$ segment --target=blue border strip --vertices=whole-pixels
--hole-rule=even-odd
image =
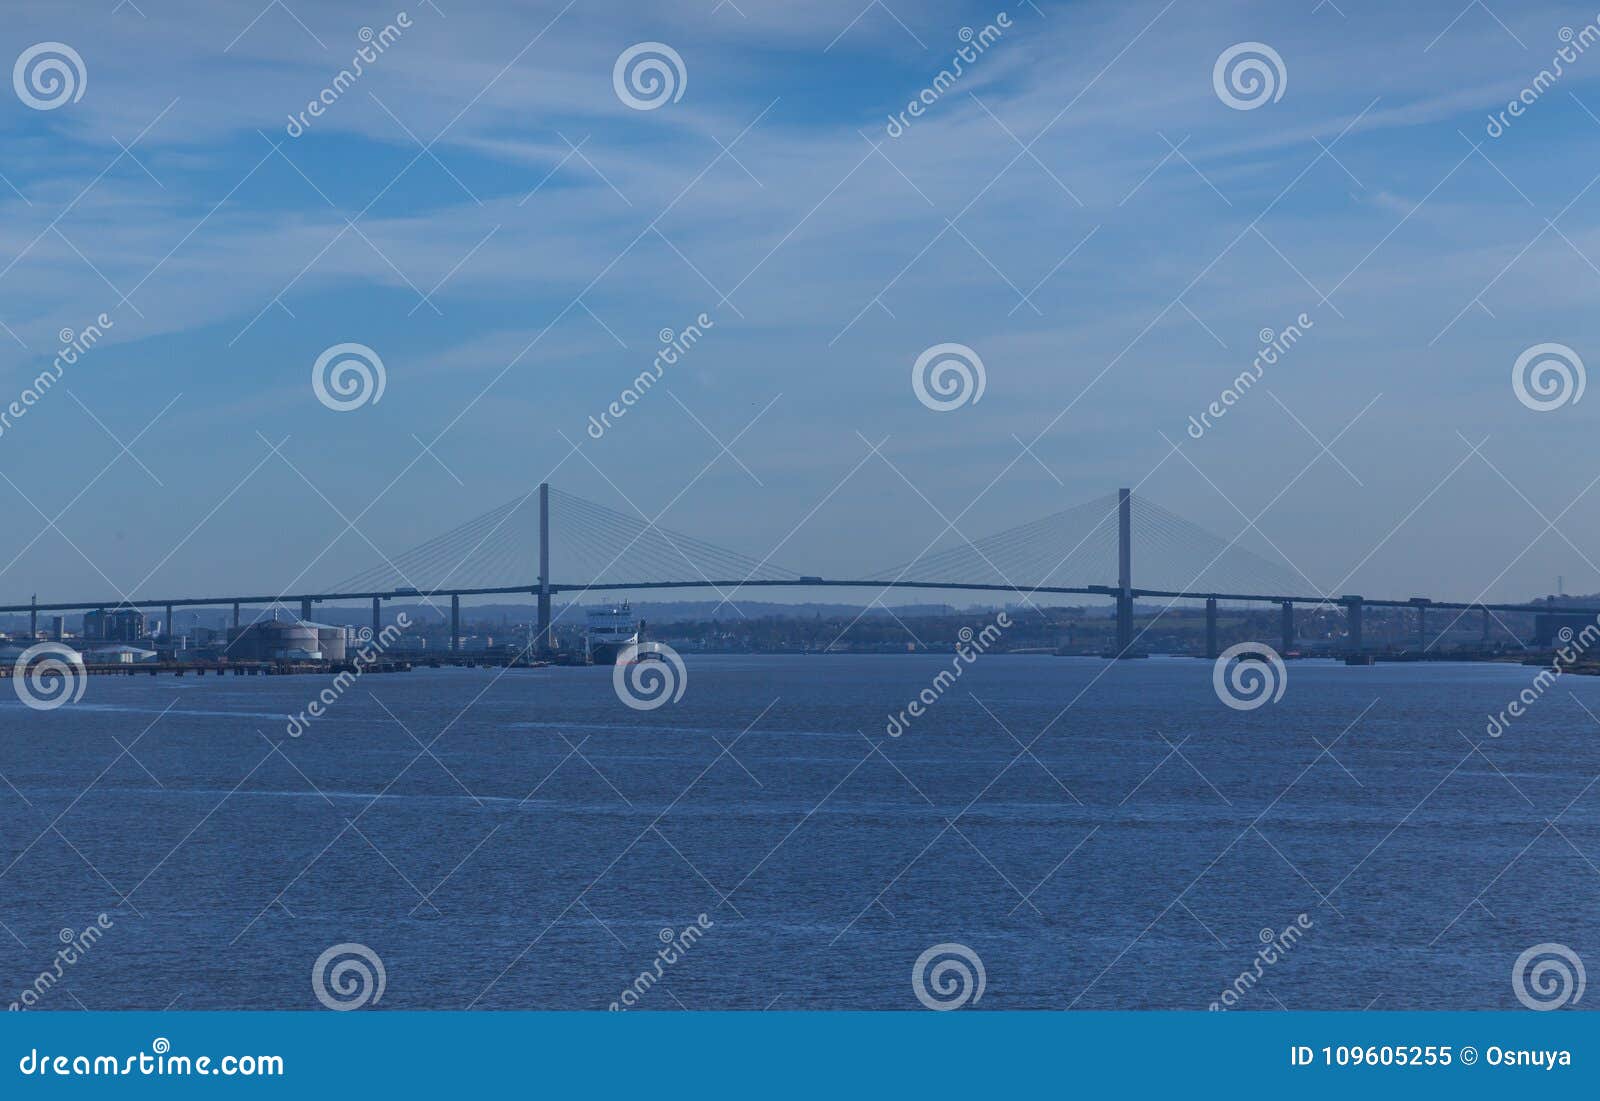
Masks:
[[[970,1011],[945,1013],[383,1013],[100,1013],[6,1014],[0,1029],[0,1094],[9,1098],[88,1089],[138,1097],[184,1089],[292,1091],[297,1097],[532,1096],[749,1098],[958,1097],[1107,1095],[1138,1096],[1200,1089],[1208,1096],[1296,1098],[1407,1097],[1444,1090],[1452,1097],[1503,1096],[1559,1086],[1565,1096],[1598,1085],[1595,1018],[1581,1012],[1405,1013],[990,1013]],[[281,1057],[282,1076],[227,1078],[216,1073],[224,1057]],[[128,1074],[58,1075],[76,1057],[127,1066]],[[1506,1064],[1504,1052],[1556,1053],[1557,1066]],[[201,1056],[210,1059],[207,1077],[194,1072]],[[1294,1065],[1295,1050],[1311,1064]]]

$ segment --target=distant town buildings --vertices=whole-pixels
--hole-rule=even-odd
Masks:
[[[144,614],[136,609],[96,609],[85,614],[83,637],[87,640],[132,643],[150,637]]]

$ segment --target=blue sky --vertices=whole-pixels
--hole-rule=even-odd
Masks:
[[[1536,413],[1513,395],[1511,366],[1530,345],[1557,341],[1598,362],[1600,49],[1580,57],[1496,139],[1485,126],[1596,13],[1575,4],[1043,3],[1005,8],[1012,26],[903,135],[887,138],[884,124],[949,64],[962,28],[994,23],[1000,7],[951,3],[463,3],[407,5],[411,25],[301,137],[285,127],[352,59],[360,28],[395,22],[395,4],[96,2],[8,4],[0,56],[53,40],[77,50],[87,77],[81,98],[45,112],[0,95],[0,391],[9,403],[56,354],[58,333],[109,315],[108,337],[0,437],[0,598],[191,594],[335,581],[550,479],[564,489],[714,541],[812,574],[866,574],[957,535],[977,537],[1127,485],[1253,551],[1282,556],[1323,591],[1502,599],[1599,589],[1600,499],[1588,493],[1596,397]],[[383,400],[343,414],[319,404],[308,381],[319,353],[343,341],[370,345],[386,365]],[[982,402],[938,413],[916,401],[909,374],[919,352],[946,341],[977,349],[987,372]],[[688,78],[678,101],[634,111],[613,90],[613,62],[642,40],[675,48]],[[1283,60],[1283,96],[1249,111],[1230,108],[1212,87],[1216,58],[1238,42],[1268,43]],[[653,359],[660,329],[679,330],[703,312],[715,322],[705,339],[600,441],[584,429]],[[1184,429],[1255,357],[1261,329],[1280,331],[1303,313],[1315,322],[1295,349],[1198,441]]]

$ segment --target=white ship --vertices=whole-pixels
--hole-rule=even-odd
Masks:
[[[614,664],[627,648],[640,642],[642,624],[633,617],[630,604],[625,601],[621,604],[588,610],[587,618],[586,647],[591,661],[597,664]]]

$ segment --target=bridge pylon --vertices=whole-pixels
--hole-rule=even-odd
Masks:
[[[551,633],[551,601],[549,553],[550,549],[549,496],[549,483],[539,484],[538,506],[539,548],[537,604],[537,630],[534,645],[535,654],[546,652],[553,649]]]
[[[1119,575],[1116,602],[1117,626],[1117,641],[1116,650],[1119,656],[1126,655],[1133,643],[1133,598],[1131,588],[1131,490],[1123,487],[1119,492]]]
[[[1348,644],[1351,651],[1358,653],[1363,650],[1363,600],[1359,595],[1345,595],[1339,601],[1344,604],[1346,611]]]

